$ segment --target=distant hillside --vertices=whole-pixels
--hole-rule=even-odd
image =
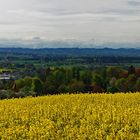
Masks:
[[[119,57],[117,56],[126,57],[140,57],[140,49],[135,48],[121,48],[117,49],[107,48],[76,48],[43,48],[38,49],[24,48],[0,48],[0,53],[8,54],[10,53],[27,54],[39,54],[55,56],[57,55],[58,56],[62,55],[65,56],[96,56],[112,56]]]

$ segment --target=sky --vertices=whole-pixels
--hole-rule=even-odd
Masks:
[[[0,0],[0,38],[7,39],[26,39],[39,38],[47,40],[75,40],[84,41],[107,42],[140,42],[140,0]]]

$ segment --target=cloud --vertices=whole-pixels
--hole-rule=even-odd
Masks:
[[[140,7],[140,1],[138,0],[129,0],[128,3],[129,5],[138,7],[139,5]]]
[[[58,2],[58,0],[11,0],[13,1],[5,0],[6,1],[0,0],[0,37],[12,36],[13,37],[39,36],[53,39],[66,38],[86,39],[91,38],[95,38],[98,40],[107,40],[109,41],[125,39],[126,40],[134,40],[140,38],[140,30],[139,32],[140,26],[140,4],[139,0],[104,0],[106,1],[100,0],[62,0]]]

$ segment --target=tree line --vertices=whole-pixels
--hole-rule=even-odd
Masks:
[[[140,91],[140,68],[136,68],[132,66],[128,67],[130,68],[110,67],[98,68],[94,70],[90,68],[77,67],[67,68],[39,68],[36,72],[33,77],[27,76],[16,80],[2,81],[0,83],[0,98],[22,97],[29,96],[37,96],[53,94],[77,93],[107,93],[128,92],[133,92]]]
[[[133,92],[140,91],[140,69],[132,66],[131,66],[127,68],[113,67],[95,68],[97,69],[79,67],[65,68],[39,68],[34,75],[35,76],[26,76],[22,78],[16,80],[2,81],[0,83],[0,98],[22,97],[29,96],[38,96],[51,94],[55,94],[76,93],[103,93],[108,92],[106,93],[127,92]]]

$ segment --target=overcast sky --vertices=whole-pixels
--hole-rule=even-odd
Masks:
[[[0,38],[19,38],[26,39],[31,38],[38,37],[49,40],[53,40],[74,39],[83,41],[89,40],[93,40],[97,42],[133,42],[140,41],[140,0],[0,0]]]

